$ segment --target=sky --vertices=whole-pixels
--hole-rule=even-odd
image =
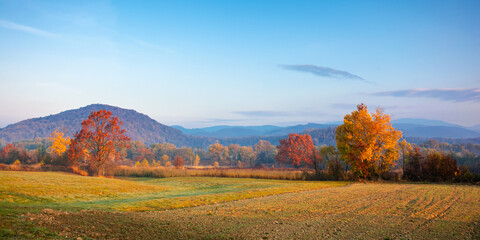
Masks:
[[[161,123],[192,128],[219,125],[285,125],[341,121],[344,115],[355,110],[357,104],[365,103],[372,112],[379,106],[393,118],[419,118],[441,120],[466,126],[480,125],[480,1],[420,1],[252,1],[48,1],[0,0],[0,128],[28,118],[45,116],[95,103],[106,104],[134,110],[146,114]]]

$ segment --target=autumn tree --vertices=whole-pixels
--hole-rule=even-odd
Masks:
[[[217,142],[213,144],[208,147],[208,156],[209,156],[212,163],[217,162],[220,164],[225,165],[226,165],[226,161],[228,154],[228,147],[225,147],[221,144]]]
[[[10,156],[14,155],[11,153],[15,153],[17,151],[13,143],[7,143],[2,149],[2,150],[0,153],[0,159],[2,163],[10,164],[14,162],[17,159],[12,159],[14,158]]]
[[[60,156],[67,151],[67,149],[70,144],[70,137],[66,136],[64,136],[64,133],[56,130],[53,132],[52,133],[50,139],[52,141],[52,145],[49,147],[49,151],[52,153],[56,154],[59,156]]]
[[[409,180],[414,181],[418,181],[422,179],[422,172],[421,165],[423,161],[424,157],[421,152],[421,150],[419,147],[415,146],[416,147],[413,147],[412,151],[408,152],[405,157],[405,162],[404,167],[403,178]]]
[[[198,166],[200,162],[200,157],[197,155],[195,155],[195,157],[194,161],[193,166]]]
[[[175,157],[173,164],[175,167],[176,168],[182,168],[184,164],[184,160],[182,156],[179,155]]]
[[[142,167],[148,168],[149,167],[149,163],[147,159],[143,159],[141,163]]]
[[[270,142],[263,140],[259,140],[259,142],[258,143],[254,145],[254,149],[257,154],[257,160],[256,158],[257,163],[269,164],[273,164],[275,163],[276,149]]]
[[[71,141],[70,137],[66,136],[64,136],[64,133],[59,131],[55,130],[51,135],[49,139],[52,143],[52,144],[49,148],[49,152],[51,153],[54,166],[55,165],[65,165],[67,161],[66,158],[66,153]]]
[[[254,167],[255,165],[256,153],[251,146],[244,146],[239,149],[239,155],[242,162],[247,162],[250,167]]]
[[[168,161],[169,163],[170,157],[168,155],[164,154],[160,159],[161,164],[165,165]]]
[[[1,152],[0,153],[0,163],[11,164],[17,160],[19,160],[24,163],[26,163],[31,159],[31,155],[30,154],[21,144],[17,144],[17,146],[11,143],[7,143],[3,148]]]
[[[230,144],[228,147],[228,161],[226,161],[230,164],[237,162],[240,158],[240,145],[236,144]]]
[[[397,142],[401,137],[402,133],[392,127],[390,121],[390,116],[384,113],[378,108],[375,113],[368,113],[367,106],[363,104],[358,105],[356,110],[344,117],[344,123],[336,128],[336,135],[337,147],[345,162],[349,164],[353,173],[358,177],[364,179],[370,179],[378,177],[382,172],[387,172],[394,163],[398,155]]]
[[[324,146],[320,147],[319,152],[320,158],[326,163],[328,175],[329,175],[335,180],[341,180],[343,177],[344,170],[344,166],[342,162],[341,163],[341,158],[340,154],[337,149],[333,146]]]
[[[405,170],[405,166],[406,160],[408,156],[408,155],[413,149],[410,143],[409,143],[404,139],[398,143],[399,151],[401,156],[402,162],[402,171],[404,174]]]
[[[124,135],[126,130],[121,129],[122,122],[109,111],[105,110],[100,110],[96,112],[92,111],[89,117],[82,122],[82,129],[74,135],[74,139],[71,141],[68,153],[71,166],[78,166],[78,161],[82,159],[86,159],[90,169],[92,170],[95,175],[104,175],[105,167],[112,164],[119,155],[118,154],[120,149],[129,147],[130,138]]]
[[[313,166],[318,174],[319,170],[318,165],[318,160],[315,152],[315,148],[312,140],[310,135],[306,134],[302,135],[296,134],[290,134],[288,138],[279,140],[281,145],[277,146],[278,152],[277,156],[274,158],[280,163],[285,163],[293,165],[294,167],[307,166]]]

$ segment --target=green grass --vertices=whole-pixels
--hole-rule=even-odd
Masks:
[[[345,186],[348,182],[319,182],[232,178],[181,177],[177,178],[121,178],[117,179],[86,177],[66,173],[50,172],[14,172],[0,171],[0,206],[31,206],[67,210],[81,210],[85,209],[106,210],[136,211],[159,210],[195,206],[284,193],[318,189],[329,187]]]
[[[154,239],[347,239],[480,239],[480,186],[445,184],[408,184],[388,183],[350,184],[346,182],[313,182],[234,178],[187,177],[158,179],[142,178],[102,179],[61,173],[0,172],[0,238],[41,238],[65,238]]]

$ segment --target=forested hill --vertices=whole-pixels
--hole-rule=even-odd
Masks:
[[[214,140],[206,138],[196,137],[188,137],[179,130],[170,127],[157,122],[146,115],[132,110],[101,104],[92,104],[78,109],[68,110],[57,114],[44,117],[28,119],[8,126],[4,128],[0,129],[0,139],[4,142],[13,142],[28,139],[33,139],[38,137],[42,138],[49,137],[52,132],[56,129],[66,132],[70,136],[81,129],[81,122],[87,118],[92,111],[97,111],[101,109],[109,110],[123,122],[123,126],[128,136],[135,140],[141,141],[148,144],[153,143],[169,142],[180,146],[187,145],[202,145],[202,141],[213,142]]]
[[[279,134],[258,136],[224,137],[193,136],[185,133],[178,129],[164,125],[152,119],[146,115],[132,110],[107,105],[97,104],[93,104],[77,109],[69,110],[53,115],[25,120],[0,129],[0,145],[9,142],[14,142],[38,138],[46,138],[56,129],[67,133],[71,137],[75,132],[80,130],[82,121],[88,117],[92,111],[97,111],[101,109],[109,110],[123,122],[123,127],[126,131],[127,135],[135,141],[141,141],[148,145],[154,143],[160,143],[165,142],[172,143],[179,147],[185,146],[190,147],[199,147],[206,148],[217,141],[223,145],[238,144],[242,146],[251,146],[255,144],[260,140],[265,140],[274,145],[278,144],[280,139],[287,138],[289,133],[307,133],[311,135],[315,145],[335,145],[335,127],[331,127],[327,125],[311,124],[288,127],[284,129],[276,130]],[[398,127],[403,131],[408,141],[415,143],[421,143],[433,137],[416,136],[415,133],[422,133],[417,129],[414,131],[408,131],[413,128],[411,126],[417,127],[417,125],[399,123]],[[480,138],[471,138],[466,137],[457,139],[451,138],[450,134],[445,138],[434,138],[440,141],[454,143],[478,143]],[[444,128],[459,128],[455,126],[440,126]],[[273,126],[266,126],[270,128],[280,128]],[[457,134],[463,132],[459,131],[453,131]],[[437,128],[435,132],[440,132]],[[425,128],[431,126],[422,126]]]
[[[167,142],[175,144],[178,147],[186,146],[191,147],[200,147],[205,148],[217,141],[223,144],[239,144],[243,146],[250,146],[255,144],[260,140],[266,140],[276,145],[280,139],[288,137],[288,133],[276,136],[253,136],[234,138],[220,138],[186,135],[179,130],[162,124],[141,113],[131,110],[108,105],[98,104],[93,104],[78,109],[68,110],[57,114],[44,117],[28,119],[8,126],[4,128],[0,129],[0,139],[2,143],[19,141],[38,138],[47,138],[55,129],[65,132],[70,136],[81,129],[81,122],[87,118],[92,112],[102,109],[110,111],[123,122],[123,128],[126,129],[126,134],[135,141],[141,141],[146,144]],[[334,144],[334,128],[307,130],[312,137],[316,145],[328,144]],[[300,133],[305,131],[292,131]]]

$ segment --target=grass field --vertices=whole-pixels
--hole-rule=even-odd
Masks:
[[[169,178],[165,179],[133,178],[111,179],[84,177],[61,173],[23,172],[0,172],[0,238],[74,238],[159,239],[291,239],[326,239],[330,238],[349,239],[480,239],[480,187],[463,185],[417,184],[349,184],[345,182],[311,182],[234,178]]]

